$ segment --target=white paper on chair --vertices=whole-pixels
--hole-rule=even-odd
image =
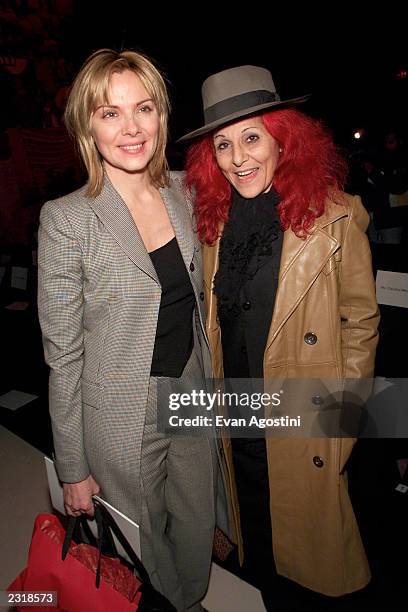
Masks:
[[[380,304],[395,306],[408,308],[408,273],[401,273],[388,271],[378,270],[376,280],[376,288],[377,302]]]
[[[202,603],[203,606],[212,612],[266,612],[260,591],[246,582],[242,580],[228,571],[213,563],[212,565],[209,585],[207,593]]]
[[[141,559],[140,548],[140,543],[139,526],[133,521],[100,497],[96,496],[94,497],[103,504],[107,508],[122,532],[137,555]],[[66,514],[63,501],[63,490],[56,471],[54,463],[50,458],[44,456],[52,506],[62,514]],[[115,537],[115,541],[119,554],[130,561],[124,550]],[[96,536],[96,527],[94,519],[87,521],[92,531]]]
[[[37,399],[37,395],[30,394],[16,390],[12,390],[0,396],[0,407],[6,408],[10,410],[14,411],[36,399]]]

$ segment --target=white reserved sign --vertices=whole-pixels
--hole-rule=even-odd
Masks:
[[[376,290],[377,302],[380,304],[403,307],[408,308],[408,273],[399,273],[395,272],[378,270],[376,280]]]

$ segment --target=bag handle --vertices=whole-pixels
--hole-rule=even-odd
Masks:
[[[110,531],[115,535],[130,559],[142,582],[140,589],[142,593],[142,597],[138,607],[138,611],[143,612],[177,612],[175,607],[171,604],[169,600],[154,588],[150,580],[149,575],[142,562],[137,555],[122,532],[114,519],[104,505],[98,501],[94,499],[95,511],[95,516],[98,526],[98,538],[99,536],[99,524],[102,530]]]
[[[100,582],[100,571],[102,551],[102,541],[107,539],[112,542],[114,551],[116,548],[112,539],[114,534],[128,556],[142,583],[140,590],[142,594],[138,609],[141,612],[176,612],[176,608],[157,590],[153,586],[150,580],[149,575],[142,562],[139,558],[122,532],[114,519],[103,504],[95,499],[93,499],[95,510],[95,516],[98,532],[97,540],[99,555],[96,576],[96,586],[98,589]],[[65,560],[77,521],[77,517],[68,517],[69,519],[63,545],[62,558]],[[86,517],[78,517],[81,521]]]
[[[75,517],[69,516],[67,527],[64,538],[63,547],[62,558],[65,559],[72,539],[80,539],[98,549],[98,540],[93,533],[90,527],[86,516],[82,515],[83,516]],[[118,557],[116,546],[111,533],[108,529],[103,532],[101,552],[107,556]]]
[[[93,500],[95,511],[95,518],[98,530],[97,543],[99,554],[96,576],[96,586],[99,587],[100,581],[100,569],[102,550],[102,543],[105,537],[107,539],[111,550],[118,556],[116,548],[112,534],[114,534],[128,556],[143,584],[151,586],[150,578],[146,569],[115,521],[108,511],[105,506],[95,499]],[[78,517],[70,516],[69,518],[62,548],[62,560],[65,560],[78,520],[82,521],[86,521],[86,517]],[[86,526],[89,531],[89,525]]]
[[[77,522],[77,518],[72,516],[69,516],[68,522],[64,539],[62,547],[62,560],[65,560],[67,554],[69,549],[69,545],[70,545]]]
[[[125,551],[131,562],[136,570],[139,577],[144,585],[151,585],[151,583],[148,572],[132,547],[122,532],[114,519],[103,504],[94,499],[95,513],[95,517],[98,527],[98,540],[100,540],[100,533],[109,532],[113,533]]]

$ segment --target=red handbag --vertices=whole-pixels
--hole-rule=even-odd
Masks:
[[[26,591],[57,592],[57,606],[42,607],[18,605],[19,612],[90,612],[140,612],[154,610],[158,612],[175,612],[175,608],[161,594],[154,590],[144,567],[103,505],[95,503],[95,516],[98,526],[97,548],[90,544],[73,542],[72,537],[77,521],[70,517],[66,531],[56,516],[49,514],[41,514],[36,517],[28,558],[27,566],[8,588],[8,591]],[[111,531],[115,533],[138,573],[139,577],[118,556],[114,546]],[[108,540],[115,553],[115,558],[101,553],[102,540]]]

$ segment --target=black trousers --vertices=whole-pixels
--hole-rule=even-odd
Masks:
[[[271,579],[271,574],[275,577],[276,571],[272,549],[272,535],[269,499],[269,485],[265,439],[243,439],[232,439],[232,446],[234,467],[240,510],[242,535],[244,544],[244,561],[243,570],[249,582],[261,590]]]

